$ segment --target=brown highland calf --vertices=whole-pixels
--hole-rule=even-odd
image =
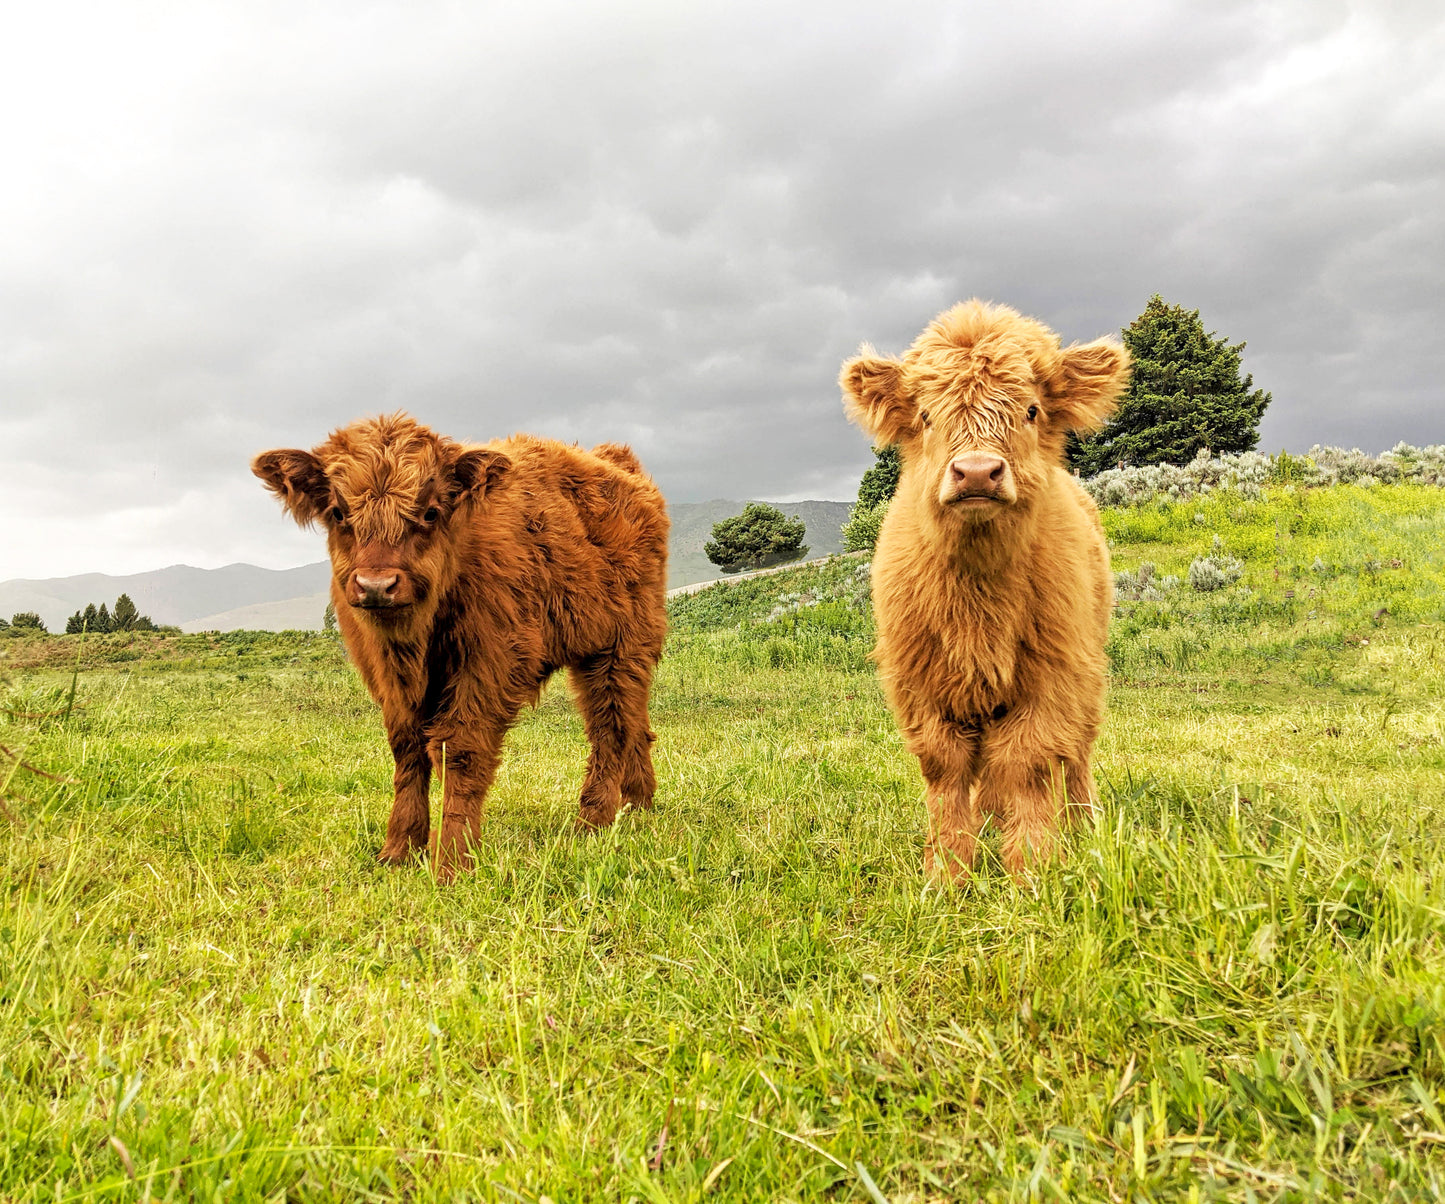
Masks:
[[[336,431],[314,450],[272,450],[255,457],[252,468],[300,524],[324,523],[333,570],[330,593],[345,644],[383,715],[395,763],[395,799],[380,860],[399,864],[428,844],[430,773],[444,774],[442,817],[435,853],[436,874],[445,881],[470,862],[469,846],[478,839],[484,797],[494,777],[505,734],[555,670],[566,667],[592,748],[581,793],[579,826],[609,825],[624,804],[650,808],[655,789],[648,707],[649,686],[664,643],[667,518],[663,498],[628,447],[606,443],[590,451],[522,434],[476,447],[453,442],[401,414],[358,422]]]
[[[872,568],[880,677],[907,745],[920,760],[930,811],[924,870],[935,877],[959,878],[969,871],[985,814],[1002,821],[1004,864],[1017,875],[1032,857],[1051,853],[1059,821],[1091,818],[1096,799],[1090,757],[1103,715],[1106,665],[1104,647],[1113,593],[1106,546],[1095,505],[1061,465],[1067,431],[1093,429],[1110,413],[1129,376],[1125,349],[1106,340],[1062,349],[1055,333],[1011,309],[972,300],[937,317],[900,359],[880,358],[868,347],[844,365],[840,378],[848,414],[879,443],[900,445],[902,474],[879,535]]]

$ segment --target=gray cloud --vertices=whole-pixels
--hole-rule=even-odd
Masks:
[[[1153,292],[1201,310],[1211,329],[1249,344],[1245,365],[1276,398],[1263,427],[1266,447],[1441,441],[1442,297],[1433,275],[1445,257],[1445,92],[1438,80],[1445,23],[1428,5],[1119,3],[1058,14],[1046,5],[919,4],[889,15],[865,4],[527,6],[343,4],[40,9],[0,53],[0,125],[22,188],[0,195],[0,523],[0,577],[146,569],[168,562],[292,564],[320,555],[318,538],[289,529],[244,466],[260,447],[312,444],[355,415],[404,406],[451,434],[483,438],[521,428],[579,441],[630,439],[671,498],[849,496],[870,458],[865,439],[843,421],[834,382],[839,362],[863,340],[896,351],[941,307],[973,294],[1009,302],[1084,340],[1127,324]]]

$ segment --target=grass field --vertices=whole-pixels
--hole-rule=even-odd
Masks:
[[[1066,861],[1016,885],[990,856],[968,886],[943,893],[924,884],[922,790],[865,659],[872,623],[854,558],[680,598],[655,697],[659,806],[586,839],[571,829],[587,746],[560,681],[511,736],[474,873],[439,889],[421,867],[391,872],[373,864],[389,805],[390,762],[377,715],[333,641],[322,635],[7,639],[0,742],[57,782],[0,759],[7,815],[0,819],[0,1197],[11,1200],[975,1200],[1422,1200],[1445,1192],[1445,496],[1431,487],[1402,485],[1211,497],[1106,513],[1117,568],[1133,573],[1113,623],[1110,717],[1097,754],[1104,809],[1096,830],[1068,839]],[[1239,560],[1240,579],[1210,593],[1189,588],[1189,564],[1207,554]]]

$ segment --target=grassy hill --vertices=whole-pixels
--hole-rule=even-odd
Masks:
[[[1410,1200],[1439,1197],[1445,1097],[1445,492],[1417,485],[1228,493],[1105,512],[1122,595],[1111,634],[1111,708],[1097,758],[1104,807],[1096,829],[1067,840],[1067,859],[1016,885],[991,856],[961,890],[924,886],[921,787],[870,672],[871,607],[853,558],[676,598],[653,710],[661,788],[656,809],[588,839],[571,832],[587,745],[564,689],[554,686],[511,736],[473,874],[442,890],[421,870],[376,867],[392,772],[378,717],[331,638],[303,633],[8,639],[0,743],[55,779],[0,764],[8,820],[1,831],[0,1197],[19,1200],[141,1198],[597,1200]],[[1190,567],[1209,559],[1225,577],[1217,590],[1192,588]]]

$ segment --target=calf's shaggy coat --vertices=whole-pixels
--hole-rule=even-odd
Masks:
[[[1061,348],[1056,334],[1011,309],[975,301],[957,305],[934,320],[900,359],[879,358],[870,348],[844,365],[840,379],[848,414],[880,444],[899,444],[903,468],[876,546],[872,572],[878,639],[875,656],[892,711],[925,779],[929,813],[925,866],[929,874],[957,878],[970,868],[985,815],[1002,823],[1004,861],[1012,873],[1051,851],[1060,821],[1091,817],[1096,800],[1090,757],[1103,715],[1106,666],[1104,647],[1113,593],[1106,546],[1095,505],[1062,466],[1067,431],[1093,429],[1108,415],[1128,380],[1126,350],[1109,340]]]
[[[445,880],[467,863],[506,732],[556,669],[566,667],[592,748],[581,793],[579,825],[609,825],[625,803],[649,808],[655,791],[648,706],[651,677],[664,645],[667,518],[663,498],[628,447],[607,443],[590,451],[524,435],[477,446],[454,443],[401,414],[356,423],[336,431],[314,450],[282,449],[259,454],[251,466],[300,524],[324,523],[333,571],[330,591],[345,644],[382,713],[395,762],[395,799],[380,860],[398,864],[428,844],[430,775],[444,772],[442,818],[436,846],[437,875]]]

